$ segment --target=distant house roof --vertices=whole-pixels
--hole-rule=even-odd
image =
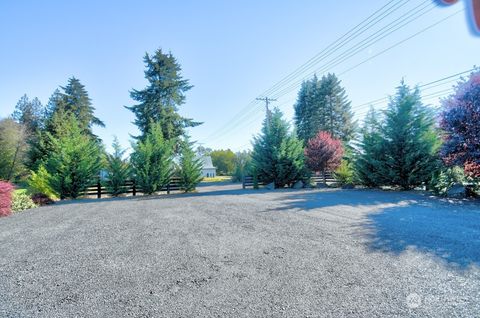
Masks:
[[[203,169],[216,169],[213,165],[212,161],[211,156],[204,156],[200,157],[201,161],[202,159]]]

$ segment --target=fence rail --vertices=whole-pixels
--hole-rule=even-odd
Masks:
[[[323,184],[324,182],[329,183],[333,183],[337,182],[332,172],[326,171],[325,176],[321,175],[317,175],[313,176],[310,177],[310,182],[314,182],[316,184]],[[255,185],[254,177],[252,176],[246,176],[243,178],[243,182],[242,186],[244,190],[245,189],[249,187],[254,187]],[[266,183],[258,181],[257,183],[259,186],[262,185],[266,185]]]
[[[102,182],[98,177],[96,184],[89,185],[83,193],[84,196],[96,196],[101,199],[102,195],[111,195],[112,193]],[[135,180],[126,180],[121,187],[124,190],[123,193],[128,194],[135,196],[139,193],[143,193],[141,187],[139,187]],[[172,191],[177,191],[182,190],[180,177],[172,177],[169,183],[157,192],[167,192],[168,195]]]

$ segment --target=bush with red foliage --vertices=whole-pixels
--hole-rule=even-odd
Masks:
[[[12,184],[8,182],[4,181],[0,181],[0,217],[3,216],[7,216],[11,214],[12,194],[14,188]]]
[[[36,193],[31,196],[32,201],[37,205],[40,206],[42,206],[54,203],[55,202],[46,195],[41,193]]]
[[[321,172],[323,173],[328,170],[333,171],[339,167],[343,154],[343,147],[341,141],[332,137],[332,135],[328,132],[320,131],[316,136],[309,140],[305,149],[305,154],[307,166],[314,172]]]
[[[455,93],[443,101],[444,110],[441,116],[441,127],[446,132],[441,152],[444,162],[448,165],[458,165],[463,167],[467,176],[480,178],[480,69],[470,75],[469,79],[461,82],[456,86]]]

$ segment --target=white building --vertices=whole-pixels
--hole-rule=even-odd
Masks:
[[[211,156],[202,156],[201,158],[203,167],[202,168],[202,173],[203,177],[215,177],[216,175],[216,169],[213,165],[212,161]]]

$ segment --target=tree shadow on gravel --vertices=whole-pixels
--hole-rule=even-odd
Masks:
[[[400,207],[386,208],[377,213],[372,213],[368,215],[367,229],[369,241],[369,248],[374,251],[379,251],[393,253],[397,255],[412,247],[420,251],[437,256],[451,265],[467,268],[471,265],[480,266],[480,212],[478,204],[475,210],[452,206],[445,206],[437,208],[421,204],[413,204]]]
[[[295,191],[292,193],[288,193],[281,197],[277,202],[281,202],[281,207],[274,210],[286,210],[299,209],[303,211],[307,211],[322,208],[332,207],[341,205],[354,207],[375,205],[391,203],[396,204],[404,200],[421,199],[420,196],[411,194],[406,192],[402,193],[396,192],[388,192],[377,190],[348,190],[335,189],[331,190],[311,190]]]
[[[314,212],[318,215],[325,217],[333,216],[350,218],[342,218],[344,225],[354,229],[354,234],[366,239],[367,247],[372,251],[378,251],[399,255],[408,249],[413,248],[424,253],[436,256],[450,265],[455,267],[466,268],[472,265],[480,266],[480,204],[476,201],[449,200],[432,197],[425,193],[405,192],[394,192],[375,190],[328,190],[294,193],[283,196],[281,200],[282,204],[276,211],[303,212]]]

